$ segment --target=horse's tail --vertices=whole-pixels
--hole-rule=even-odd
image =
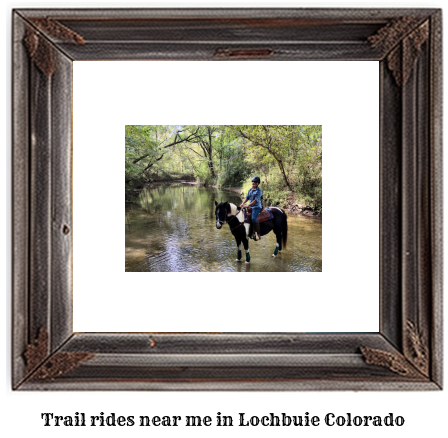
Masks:
[[[286,249],[287,243],[287,235],[288,231],[287,220],[287,216],[285,212],[283,212],[284,216],[282,223],[282,249]]]

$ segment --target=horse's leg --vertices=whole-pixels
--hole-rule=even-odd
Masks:
[[[282,248],[282,234],[281,230],[278,230],[278,231],[274,229],[274,232],[276,236],[276,240],[277,242],[274,252],[275,253],[271,256],[275,258],[281,250]]]
[[[241,238],[237,237],[236,238],[237,245],[238,249],[236,262],[241,262],[242,255],[241,248]]]
[[[250,261],[249,244],[247,238],[244,237],[242,240],[243,244],[246,254],[246,262],[244,263],[248,264],[250,263]]]

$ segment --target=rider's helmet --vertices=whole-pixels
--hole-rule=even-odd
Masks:
[[[255,176],[252,180],[252,182],[258,182],[256,183],[260,184],[260,178],[257,176]]]

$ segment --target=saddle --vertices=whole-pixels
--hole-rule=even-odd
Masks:
[[[265,207],[264,206],[257,217],[257,222],[259,223],[264,222],[268,220],[273,219],[273,215],[271,211],[267,208]],[[244,222],[250,224],[252,223],[251,216],[252,208],[249,207],[245,209],[245,218]]]

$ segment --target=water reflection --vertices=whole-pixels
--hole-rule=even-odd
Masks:
[[[270,233],[258,242],[250,241],[251,265],[235,262],[237,250],[235,241],[227,225],[220,230],[215,228],[214,201],[226,201],[238,204],[242,201],[235,192],[184,184],[161,185],[141,191],[132,202],[126,202],[125,270],[129,272],[308,272],[322,272],[322,224],[320,220],[288,213],[288,249],[275,259],[271,257],[276,243],[274,234]]]

